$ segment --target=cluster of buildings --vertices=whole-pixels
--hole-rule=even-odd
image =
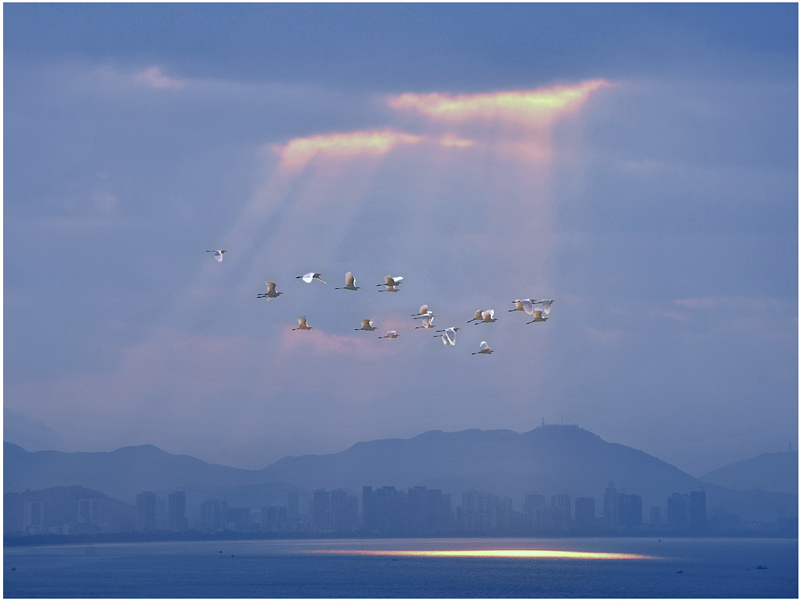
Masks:
[[[192,531],[208,534],[229,531],[238,531],[283,536],[377,536],[508,535],[512,536],[634,534],[715,534],[735,531],[740,528],[736,516],[715,510],[708,517],[704,490],[670,494],[664,506],[652,506],[645,514],[641,495],[618,492],[613,483],[609,483],[599,504],[593,496],[572,498],[566,492],[552,495],[527,494],[518,510],[510,498],[475,490],[462,493],[458,498],[441,490],[417,486],[404,491],[391,486],[376,488],[364,485],[360,498],[341,489],[331,491],[320,489],[302,499],[299,492],[289,492],[286,503],[261,506],[257,509],[233,506],[221,499],[195,499],[192,507],[188,509],[186,493],[178,490],[165,496],[149,491],[139,493],[129,515],[109,517],[109,511],[99,499],[83,498],[69,512],[77,514],[66,523],[56,527],[48,522],[46,503],[28,498],[24,501],[21,534],[66,534],[103,532],[178,533]],[[7,522],[5,530],[20,533],[18,523],[10,529]]]
[[[299,493],[289,493],[287,503],[264,506],[258,509],[230,506],[225,500],[207,499],[202,502],[191,528],[205,532],[229,530],[319,534],[378,536],[425,536],[461,533],[513,535],[560,534],[590,535],[622,530],[646,530],[655,528],[700,533],[708,530],[705,491],[694,491],[689,494],[674,493],[666,501],[666,507],[651,507],[645,521],[641,495],[619,493],[611,482],[606,490],[601,508],[592,497],[571,498],[567,493],[554,494],[548,499],[542,494],[527,494],[519,511],[515,509],[511,498],[474,490],[460,494],[460,503],[454,503],[453,496],[440,490],[417,486],[403,491],[391,486],[376,488],[364,485],[360,500],[344,490],[315,490],[302,512]],[[150,491],[137,495],[137,529],[182,531],[189,528],[184,492],[171,493],[159,519],[157,495]]]

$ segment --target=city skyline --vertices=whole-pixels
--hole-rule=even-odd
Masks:
[[[145,444],[223,465],[258,469],[287,456],[337,453],[359,442],[470,429],[527,431],[542,423],[574,423],[697,475],[766,452],[797,448],[797,7],[793,5],[174,5],[170,4],[64,5],[9,3],[4,6],[4,238],[4,436],[30,450],[101,451]],[[456,347],[445,347],[410,316],[428,302],[440,327],[460,327]],[[507,312],[519,298],[556,299],[545,323],[525,324],[525,314]],[[387,273],[405,277],[398,294],[376,293]],[[478,308],[495,310],[498,323],[466,324]],[[362,290],[335,291],[350,270]],[[327,284],[296,280],[309,270],[322,273]],[[353,332],[363,318],[374,320],[377,332]],[[274,281],[280,298],[256,299]],[[315,330],[291,332],[303,314]],[[209,249],[227,249],[223,262],[213,261]],[[471,356],[485,339],[494,353]],[[394,329],[398,339],[376,339]]]

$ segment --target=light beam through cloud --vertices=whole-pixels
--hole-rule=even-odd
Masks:
[[[507,91],[482,94],[465,94],[454,96],[438,93],[422,94],[406,93],[388,100],[388,105],[397,110],[416,111],[432,118],[458,122],[472,120],[489,120],[498,119],[526,123],[534,125],[547,125],[556,116],[562,112],[576,108],[587,98],[590,93],[612,84],[599,79],[571,86],[558,86],[535,90]]]

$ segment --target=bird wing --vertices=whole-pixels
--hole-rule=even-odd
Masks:
[[[495,310],[491,309],[486,312],[487,314],[488,312],[490,319],[494,320],[494,311]]]
[[[345,287],[354,287],[355,283],[355,279],[352,273],[353,272],[347,272],[346,275],[346,282]]]
[[[456,333],[456,331],[452,328],[447,328],[444,333],[447,337],[448,341],[450,345],[455,345]]]
[[[420,307],[419,315],[424,315],[428,313],[428,306],[429,305],[425,304]]]
[[[361,320],[361,329],[366,329],[371,326],[371,321],[368,319],[363,319],[365,320]]]
[[[395,285],[400,284],[403,280],[403,276],[393,276],[392,278]]]
[[[268,290],[268,294],[274,294],[276,290],[276,284],[273,282],[266,282],[266,283]]]
[[[302,276],[302,280],[307,283],[311,283],[313,281],[315,274],[313,273],[307,273]]]
[[[395,337],[397,336],[397,332],[393,330],[391,331],[387,331],[386,336],[387,337],[391,337],[389,338]]]
[[[538,319],[537,320],[542,318],[542,311],[541,309],[537,309],[533,311],[534,319]]]
[[[475,312],[473,319],[478,319],[478,320],[482,319],[483,310],[480,309]]]
[[[426,328],[431,326],[432,318],[433,320],[432,316],[425,314],[422,318],[423,327],[427,327]]]
[[[546,301],[542,301],[543,309],[544,307],[544,312],[545,314],[549,314],[551,308],[551,304],[555,301],[551,300],[544,300]]]
[[[303,328],[307,326],[307,321],[306,317],[299,317],[298,320],[299,325],[302,329]]]
[[[533,311],[533,305],[530,299],[524,299],[520,301],[522,308],[528,315],[531,315]]]
[[[489,348],[487,342],[485,341],[481,341],[480,345],[480,349],[482,350],[486,348]]]
[[[217,262],[221,262],[223,260],[223,256],[222,252],[218,251],[214,250],[216,251],[213,251],[213,255]]]

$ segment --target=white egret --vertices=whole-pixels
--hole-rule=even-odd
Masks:
[[[549,314],[551,307],[551,306],[554,301],[553,299],[541,299],[543,300],[536,301],[532,301],[533,303],[538,304],[542,304],[543,309],[545,314]]]
[[[338,287],[334,289],[339,289],[356,290],[361,288],[355,285],[355,279],[352,273],[348,271],[346,274],[346,282],[344,287]]]
[[[361,325],[362,324],[361,328],[356,328],[356,330],[375,331],[377,328],[374,327],[374,322],[373,321],[368,319],[365,319],[361,321]]]
[[[476,352],[471,353],[472,355],[481,354],[490,354],[494,352],[488,345],[486,341],[481,341],[480,346],[480,350]]]
[[[387,290],[385,291],[400,291],[396,287],[400,285],[403,280],[403,276],[385,276],[384,279],[385,280],[384,284],[377,284],[378,287],[382,286],[386,286]]]
[[[482,315],[484,311],[483,309],[478,309],[475,313],[473,318],[466,323],[469,323],[473,321],[481,321],[482,319]]]
[[[215,258],[217,262],[222,262],[223,258],[223,255],[228,251],[224,250],[208,250],[205,252],[209,252],[213,253],[213,257]]]
[[[298,318],[298,322],[299,324],[298,328],[292,328],[292,331],[297,330],[309,330],[314,328],[312,327],[307,325],[307,318],[304,316],[302,316]]]
[[[433,328],[434,314],[427,314],[422,316],[422,325],[414,328],[417,329],[424,328],[429,329]]]
[[[388,338],[393,339],[399,337],[399,336],[396,331],[392,330],[388,331],[387,331],[385,336],[380,336],[378,337],[379,339],[384,338]]]
[[[546,321],[548,318],[544,317],[542,317],[542,310],[540,309],[535,309],[533,313],[534,317],[534,319],[528,322],[526,322],[526,325],[531,323],[538,322]]]
[[[327,283],[322,280],[322,274],[313,272],[308,273],[301,276],[296,276],[296,279],[301,279],[307,283],[311,283],[315,279],[320,280],[323,284]]]
[[[481,323],[492,323],[498,321],[494,317],[494,309],[488,310],[482,312],[481,316],[481,320],[476,322],[475,326]]]
[[[529,315],[533,314],[533,303],[531,299],[515,299],[514,303],[516,308],[508,311],[510,312],[519,311],[523,311]]]
[[[265,282],[268,289],[266,293],[259,293],[256,298],[267,298],[268,302],[271,299],[276,298],[284,292],[276,292],[276,284],[273,282]]]
[[[429,311],[428,306],[429,305],[425,304],[420,307],[420,310],[418,314],[414,314],[411,316],[416,319],[422,317],[426,315],[433,315],[431,311]]]
[[[436,337],[441,337],[445,346],[454,346],[456,342],[456,332],[461,328],[455,327],[451,327],[443,330],[437,330],[437,332],[442,332],[442,334],[433,336]]]

